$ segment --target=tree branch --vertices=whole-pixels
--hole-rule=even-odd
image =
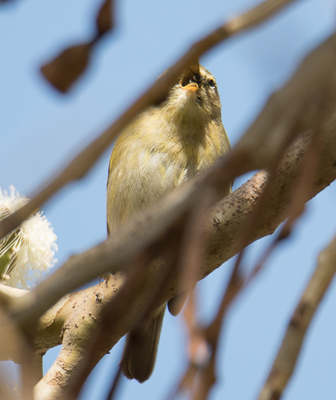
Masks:
[[[319,254],[317,266],[289,322],[286,333],[267,380],[258,398],[260,400],[265,400],[280,399],[281,395],[287,384],[293,372],[306,332],[318,306],[328,288],[330,283],[336,272],[336,236],[327,247]]]

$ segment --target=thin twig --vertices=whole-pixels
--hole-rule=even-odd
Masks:
[[[289,322],[286,333],[267,380],[257,400],[265,400],[280,399],[281,396],[292,374],[296,364],[306,332],[318,306],[328,288],[330,283],[336,272],[336,236],[332,241],[319,255],[317,266]]]
[[[212,386],[216,381],[215,365],[216,361],[218,344],[221,329],[226,312],[235,297],[239,294],[244,282],[239,273],[237,263],[233,269],[216,316],[210,324],[204,328],[199,325],[196,321],[196,309],[194,296],[190,297],[186,307],[185,316],[189,333],[189,366],[174,391],[169,395],[168,399],[176,398],[178,394],[185,390],[189,389],[194,400],[205,400]]]
[[[204,261],[204,253],[205,249],[204,244],[205,235],[204,228],[208,211],[213,203],[212,193],[209,187],[198,200],[195,204],[188,216],[184,230],[184,234],[182,238],[181,249],[181,255],[179,255],[177,271],[180,275],[182,286],[187,288],[185,290],[168,301],[168,308],[171,314],[175,316],[180,312],[184,304],[188,294],[192,292],[198,280],[197,277],[197,273]]]
[[[211,350],[211,356],[207,364],[200,372],[198,379],[197,389],[194,393],[194,400],[206,400],[212,387],[216,382],[216,361],[218,353],[218,343],[221,331],[227,310],[232,302],[240,292],[244,282],[237,267],[234,267],[233,269],[219,308],[217,313],[212,323],[208,325],[208,327],[204,329],[204,335]]]

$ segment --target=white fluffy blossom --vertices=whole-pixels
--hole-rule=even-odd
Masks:
[[[37,212],[22,223],[20,227],[15,231],[11,233],[0,242],[0,282],[14,287],[29,288],[32,284],[41,279],[42,273],[55,265],[56,260],[54,256],[58,248],[55,242],[57,238],[50,223],[41,212]],[[0,221],[27,203],[28,199],[22,196],[21,197],[12,185],[9,192],[0,190]]]

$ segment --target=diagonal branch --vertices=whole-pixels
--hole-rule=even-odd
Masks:
[[[330,283],[336,272],[336,236],[325,249],[319,254],[317,266],[288,324],[287,330],[267,380],[258,398],[260,400],[265,400],[280,399],[282,393],[291,377],[297,361],[306,332],[313,317]]]

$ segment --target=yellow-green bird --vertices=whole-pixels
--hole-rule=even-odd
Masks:
[[[230,144],[221,117],[221,105],[216,82],[214,76],[202,66],[197,65],[188,68],[171,89],[165,101],[159,105],[149,107],[135,118],[121,133],[116,142],[110,158],[107,188],[107,225],[109,234],[113,234],[118,227],[130,219],[137,212],[155,202],[165,194],[213,163],[230,150]],[[121,365],[122,371],[127,378],[143,382],[149,378],[154,368],[165,308],[165,304],[154,313],[152,319],[141,328],[135,340],[126,339]],[[228,193],[232,189],[228,186]]]

